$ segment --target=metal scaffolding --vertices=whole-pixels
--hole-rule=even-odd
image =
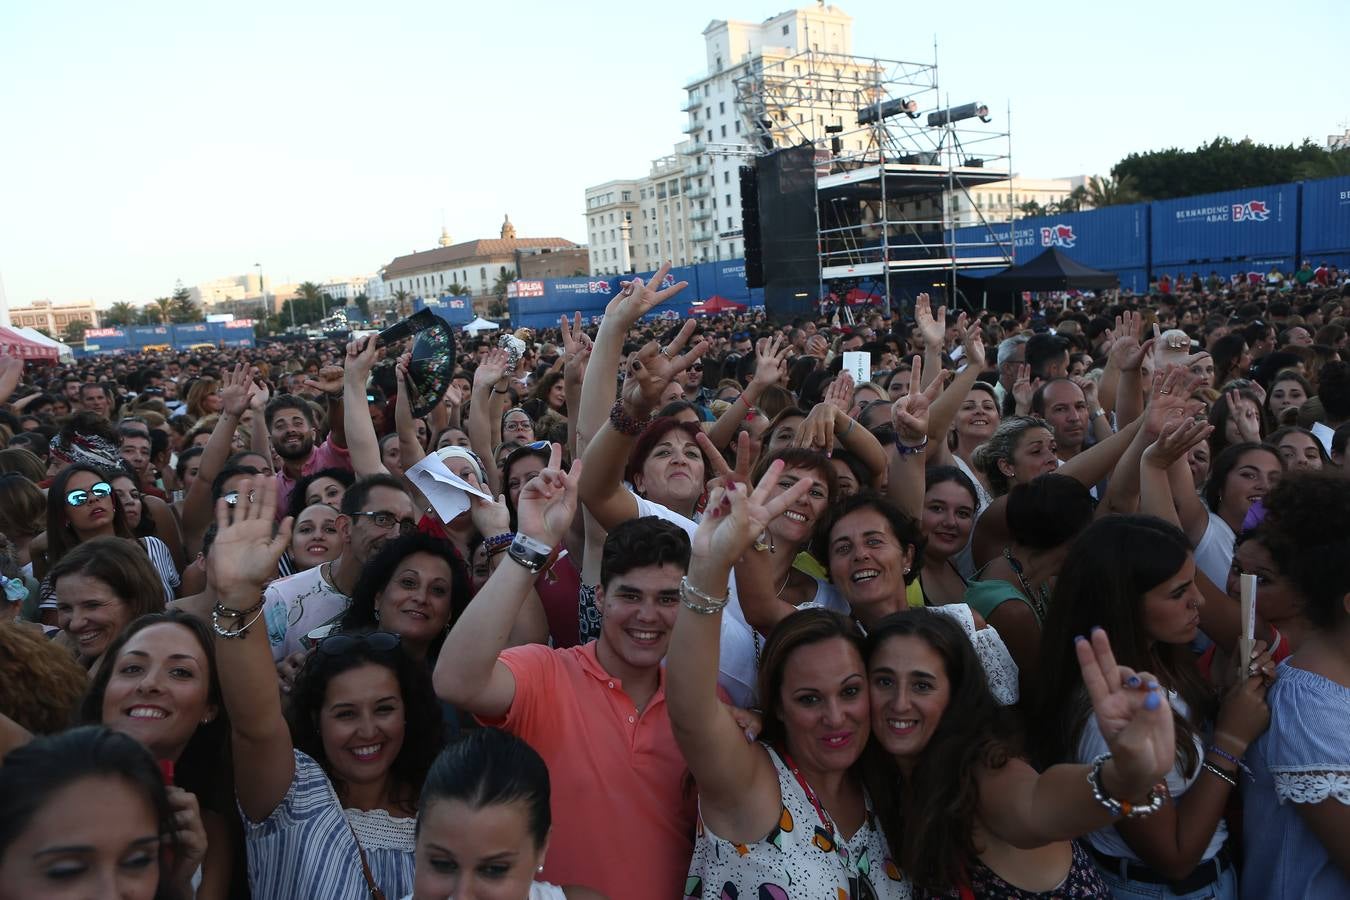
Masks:
[[[936,61],[931,64],[807,51],[779,58],[763,56],[734,80],[743,127],[757,155],[763,156],[785,147],[814,146],[818,267],[821,297],[872,283],[891,306],[893,278],[916,273],[950,272],[952,286],[959,269],[1002,267],[1012,263],[1005,244],[958,235],[953,206],[963,201],[992,236],[993,228],[968,193],[972,187],[1011,179],[1010,131],[992,125],[987,108],[974,104],[952,110],[939,91]]]

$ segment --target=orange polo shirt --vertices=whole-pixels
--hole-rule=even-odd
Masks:
[[[558,650],[535,644],[507,649],[500,657],[516,679],[514,702],[503,720],[479,719],[483,724],[503,728],[528,742],[543,757],[550,771],[552,830],[542,879],[555,884],[591,887],[614,900],[681,899],[692,852],[697,790],[673,736],[664,695],[664,668],[657,691],[641,715],[618,681],[600,666],[594,643]]]

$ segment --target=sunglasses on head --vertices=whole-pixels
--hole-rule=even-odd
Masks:
[[[378,631],[365,634],[337,634],[321,639],[316,648],[326,656],[335,657],[346,655],[358,647],[365,647],[377,653],[386,653],[394,650],[401,645],[401,636],[397,633]]]
[[[100,482],[93,485],[88,489],[79,489],[68,492],[66,499],[67,504],[72,507],[80,507],[92,500],[98,500],[108,497],[112,492],[111,486],[106,482]]]

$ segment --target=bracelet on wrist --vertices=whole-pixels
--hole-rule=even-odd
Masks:
[[[544,568],[552,554],[552,547],[534,539],[521,532],[517,532],[507,550],[509,557],[532,573],[537,574]]]
[[[610,411],[609,422],[614,429],[625,436],[634,437],[640,435],[650,422],[650,417],[640,418],[629,415],[624,408],[623,401],[620,397],[615,402]]]
[[[264,603],[263,596],[260,594],[258,602],[252,606],[245,609],[235,609],[227,607],[218,601],[215,604],[213,608],[215,612],[221,616],[243,617],[256,612],[261,609]]]
[[[719,598],[706,593],[693,586],[685,575],[681,580],[679,589],[681,602],[693,612],[703,615],[709,615],[717,613],[723,610],[729,602],[729,591],[726,596]]]
[[[1132,818],[1147,816],[1160,810],[1164,804],[1167,794],[1165,786],[1161,784],[1154,785],[1150,793],[1148,803],[1140,805],[1118,800],[1110,796],[1102,782],[1102,772],[1104,764],[1113,757],[1108,751],[1096,757],[1092,762],[1087,778],[1092,790],[1094,799],[1106,809],[1113,816]]]
[[[924,452],[928,445],[929,439],[926,434],[920,443],[913,445],[907,445],[902,442],[898,432],[895,438],[895,448],[900,456],[914,455]]]
[[[1236,779],[1230,774],[1225,772],[1217,766],[1205,760],[1202,765],[1203,770],[1207,771],[1226,783],[1233,788],[1237,787]]]
[[[1212,753],[1232,764],[1236,770],[1239,770],[1246,774],[1248,778],[1254,780],[1254,776],[1250,769],[1243,761],[1240,757],[1233,755],[1214,744],[1210,744],[1207,748],[1207,752]]]
[[[483,541],[487,553],[490,554],[508,548],[515,538],[515,534],[511,532],[504,532],[499,534],[487,537]]]

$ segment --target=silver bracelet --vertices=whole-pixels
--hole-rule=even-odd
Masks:
[[[1108,752],[1096,757],[1092,762],[1087,778],[1095,800],[1108,810],[1111,815],[1119,817],[1135,818],[1147,816],[1159,811],[1165,803],[1166,793],[1163,785],[1154,785],[1150,793],[1149,802],[1143,805],[1136,805],[1114,799],[1106,791],[1101,780],[1102,769],[1106,761],[1112,758],[1112,754]]]
[[[1219,778],[1233,788],[1237,787],[1236,779],[1225,772],[1217,766],[1207,761],[1203,762],[1203,769],[1209,772]]]
[[[680,587],[681,603],[694,612],[704,615],[710,615],[722,611],[729,602],[729,594],[721,598],[714,597],[694,587],[686,576],[681,578]]]

